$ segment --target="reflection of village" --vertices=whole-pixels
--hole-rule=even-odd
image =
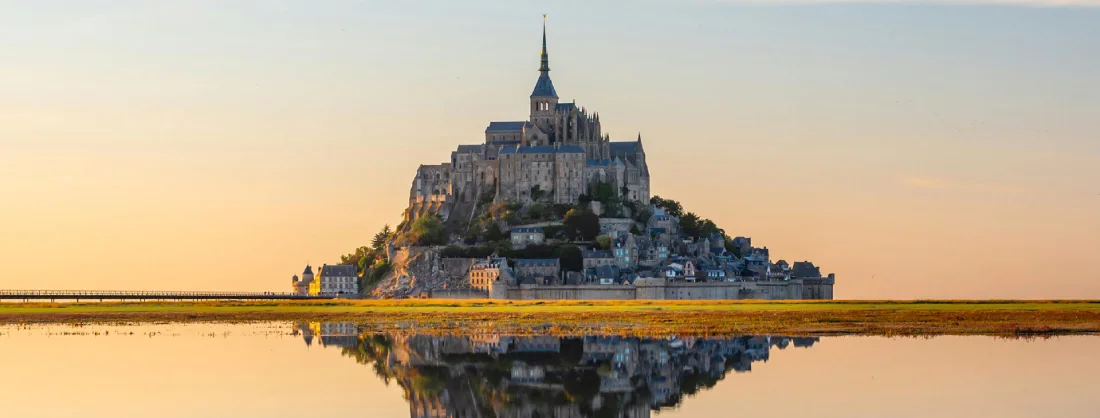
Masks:
[[[649,417],[652,411],[678,405],[684,397],[712,387],[728,373],[750,371],[753,361],[768,361],[771,348],[810,347],[819,339],[758,336],[723,338],[672,338],[662,339],[621,337],[517,337],[473,330],[465,336],[435,336],[408,334],[361,334],[354,323],[314,323],[296,324],[295,333],[303,337],[308,346],[317,340],[323,347],[334,346],[362,364],[371,365],[381,379],[395,382],[404,389],[412,417]]]

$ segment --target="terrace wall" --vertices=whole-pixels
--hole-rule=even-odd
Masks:
[[[832,299],[832,279],[814,279],[809,283],[805,283],[801,280],[774,282],[727,283],[723,282],[703,283],[667,283],[659,279],[640,279],[637,285],[530,285],[514,286],[495,284],[491,292],[491,297],[495,299],[530,300],[628,300],[633,299],[656,300],[736,300],[743,299],[776,300]]]

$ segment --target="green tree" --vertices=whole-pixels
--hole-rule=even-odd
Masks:
[[[585,240],[592,240],[600,233],[599,217],[590,211],[573,209],[568,212],[563,221],[567,234],[574,238],[579,238]]]
[[[610,249],[611,243],[611,237],[606,235],[602,236],[598,236],[595,241],[598,247],[604,250]]]
[[[447,240],[444,230],[444,226],[440,218],[434,215],[426,215],[418,218],[411,224],[409,233],[411,234],[408,241],[416,245],[428,246],[429,245],[441,245],[446,244]]]
[[[381,251],[384,246],[386,241],[391,237],[393,232],[388,224],[386,224],[381,231],[375,234],[371,242],[371,248],[377,251]]]
[[[683,214],[683,209],[680,203],[676,201],[668,199],[665,199],[659,196],[653,196],[651,199],[651,204],[664,208],[670,216],[681,217]]]
[[[564,244],[558,247],[557,255],[559,260],[562,271],[569,271],[578,272],[583,270],[583,255],[581,251],[577,246],[569,244]]]
[[[536,184],[536,185],[532,186],[530,190],[531,199],[536,202],[541,200],[545,193],[541,188],[541,186]]]
[[[593,200],[599,201],[605,205],[610,204],[615,197],[615,193],[614,189],[610,183],[598,182],[593,187]]]
[[[491,222],[486,228],[485,237],[486,241],[491,242],[495,242],[507,239],[508,237],[501,229],[496,222]]]
[[[699,222],[699,230],[700,236],[709,237],[714,234],[724,234],[724,231],[717,227],[715,223],[709,219],[704,219]]]
[[[539,220],[543,219],[547,216],[548,210],[545,204],[540,203],[536,203],[529,206],[528,211],[528,215],[531,219],[535,220]]]
[[[585,207],[587,207],[593,199],[592,198],[589,194],[585,193],[586,194],[581,194],[578,198],[578,202],[580,206]]]
[[[680,217],[680,231],[685,235],[692,237],[698,237],[700,233],[700,218],[695,214],[690,212]]]
[[[353,253],[340,256],[340,264],[357,266],[357,273],[361,273],[367,268],[371,266],[378,259],[383,257],[380,252],[379,252],[367,247],[358,247]]]

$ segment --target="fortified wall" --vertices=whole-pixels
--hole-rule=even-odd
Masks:
[[[835,279],[830,277],[794,279],[788,281],[671,283],[662,278],[639,278],[633,285],[519,285],[494,282],[488,293],[469,287],[469,271],[475,260],[467,258],[442,258],[438,250],[424,247],[409,247],[390,251],[395,268],[372,292],[372,296],[385,298],[406,297],[426,297],[445,299],[478,299],[483,298],[517,300],[729,300],[747,299],[768,300],[832,300]]]
[[[744,282],[670,283],[659,279],[638,279],[635,285],[509,285],[495,282],[490,291],[490,298],[495,299],[526,300],[630,300],[634,299],[655,300],[731,300],[746,299],[769,300],[831,300],[834,280],[829,278],[811,279],[796,279],[778,282]]]

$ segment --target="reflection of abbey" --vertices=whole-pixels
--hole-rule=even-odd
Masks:
[[[323,346],[338,349],[361,364],[373,365],[376,375],[401,387],[413,418],[462,417],[544,417],[567,418],[594,417],[646,418],[683,405],[691,395],[712,388],[731,374],[751,371],[754,362],[770,360],[773,349],[810,348],[819,341],[813,337],[743,336],[719,338],[637,338],[617,336],[558,337],[554,336],[509,336],[485,329],[465,330],[461,335],[439,336],[400,333],[388,334],[357,333],[353,323],[325,323],[299,323],[294,327],[308,345],[319,339]]]
[[[532,202],[532,195],[547,196],[549,201],[556,204],[576,204],[589,185],[599,182],[611,184],[616,191],[623,190],[630,201],[648,203],[650,196],[650,178],[640,134],[635,141],[611,142],[610,136],[602,131],[599,115],[577,106],[575,102],[561,103],[551,80],[544,25],[540,73],[530,97],[528,121],[489,122],[483,144],[460,145],[451,154],[450,162],[434,165],[422,165],[418,169],[410,191],[410,208],[407,217],[411,219],[426,213],[439,213],[445,220],[453,210],[466,215],[472,203],[487,192],[494,194],[496,199],[525,203]]]

